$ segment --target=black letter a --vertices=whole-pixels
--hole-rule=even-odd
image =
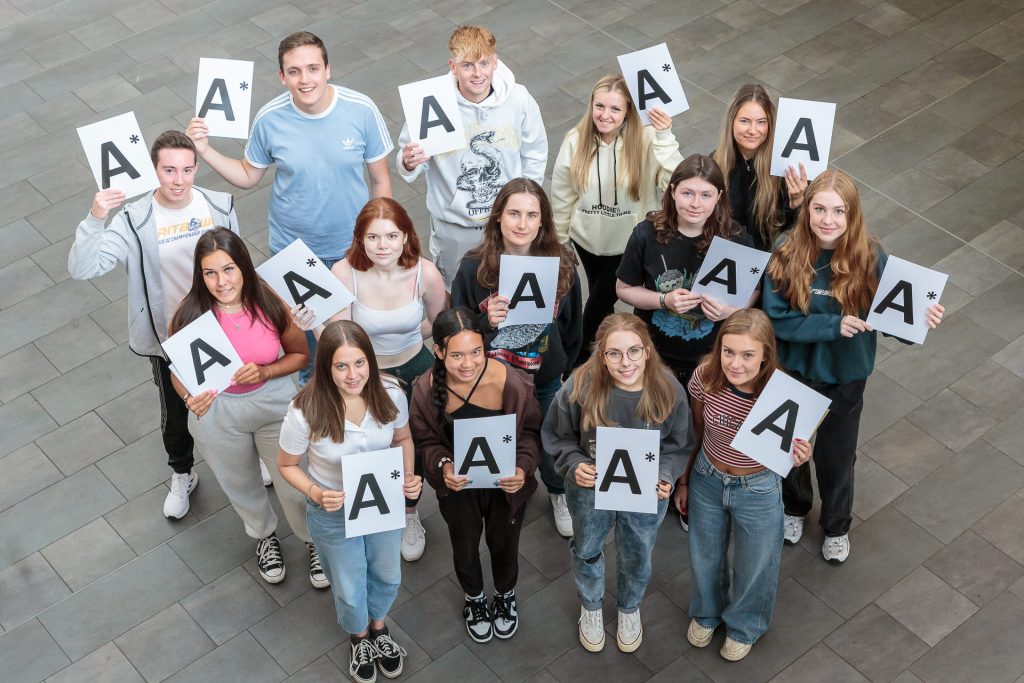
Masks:
[[[435,126],[442,126],[447,133],[454,132],[455,128],[446,115],[434,96],[427,96],[423,100],[421,119],[421,125],[419,139],[424,140],[427,136],[428,129]],[[436,113],[436,119],[430,120],[430,112]]]
[[[796,420],[798,413],[798,405],[792,399],[787,399],[783,404],[769,415],[751,430],[753,434],[759,435],[767,430],[782,436],[781,449],[787,452],[791,452],[792,446],[793,432],[795,428]],[[783,414],[786,414],[785,426],[780,428],[776,423]]]
[[[230,363],[229,359],[200,338],[195,340],[190,344],[190,348],[198,385],[205,383],[205,371],[209,368],[214,365],[228,366]],[[202,361],[200,357],[200,350],[208,356],[207,360]]]
[[[209,110],[222,110],[227,121],[234,121],[235,119],[230,99],[227,92],[227,88],[224,79],[217,78],[212,81],[211,86],[201,107],[197,116],[201,118],[205,118]],[[219,94],[220,103],[214,103],[213,101],[215,94]]]
[[[737,282],[736,263],[730,259],[725,259],[709,272],[703,279],[699,281],[700,285],[705,286],[710,282],[714,282],[726,286],[729,294],[735,295],[737,291]],[[716,277],[722,270],[726,270],[726,280]]]
[[[361,476],[358,483],[353,505],[349,507],[349,520],[356,520],[362,508],[377,508],[380,515],[384,515],[389,514],[389,509],[382,492],[375,478],[372,474],[368,473]],[[370,497],[366,500],[362,500],[368,489],[370,493]]]
[[[127,173],[131,179],[138,179],[140,174],[121,152],[118,148],[112,141],[101,143],[100,155],[101,159],[101,183],[103,189],[110,189],[110,177],[123,173]],[[113,168],[110,167],[110,159],[112,156],[119,165]]]
[[[293,271],[289,271],[284,274],[283,278],[288,289],[296,305],[304,304],[306,301],[314,296],[319,296],[327,300],[331,296],[331,292],[302,277]],[[297,285],[301,285],[306,288],[306,292],[300,295]]]
[[[819,153],[817,148],[811,119],[807,118],[800,118],[790,138],[782,152],[782,157],[789,157],[793,150],[800,149],[807,150],[810,160],[815,161],[819,161]],[[798,142],[802,131],[806,134],[806,143]]]
[[[912,285],[906,281],[900,280],[879,304],[874,310],[875,313],[882,313],[885,309],[890,308],[894,309],[903,313],[905,323],[909,325],[914,325],[913,308],[913,296]],[[902,296],[902,304],[897,304],[895,301],[898,296]]]
[[[628,453],[625,449],[616,449],[613,453],[609,463],[608,469],[598,489],[602,492],[607,492],[611,484],[618,482],[625,483],[629,486],[631,494],[638,495],[642,492]],[[624,474],[620,476],[615,475],[616,469],[621,462]]]
[[[647,100],[652,99],[656,99],[660,100],[662,104],[667,104],[672,101],[668,95],[651,75],[648,70],[645,69],[638,72],[638,86],[637,84],[638,102],[637,109],[642,111],[647,109]],[[650,92],[646,91],[645,84],[650,87]]]
[[[535,273],[528,272],[524,273],[512,297],[509,305],[509,309],[514,309],[520,301],[533,301],[539,310],[546,308]],[[530,295],[528,296],[524,293],[528,285],[530,288]]]
[[[472,438],[466,457],[458,473],[460,475],[466,475],[470,467],[485,466],[491,474],[499,474],[499,468],[485,437],[480,436]],[[481,456],[478,460],[473,458],[478,450]]]

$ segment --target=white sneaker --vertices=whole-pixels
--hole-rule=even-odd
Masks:
[[[573,536],[572,521],[567,505],[565,494],[549,494],[553,510],[554,519],[558,533],[562,536],[568,538]]]
[[[739,661],[746,657],[752,648],[752,644],[742,643],[727,636],[727,637],[720,651],[720,655],[728,661]]]
[[[425,548],[425,530],[420,521],[418,511],[406,514],[406,524],[402,534],[401,543],[401,555],[404,560],[411,562],[417,560],[423,555]]]
[[[691,619],[687,633],[687,638],[691,645],[698,648],[706,647],[710,642],[713,636],[715,629],[702,626],[696,619]]]
[[[826,536],[822,548],[822,553],[825,560],[830,563],[835,564],[840,564],[848,558],[850,550],[850,544],[848,534],[844,534],[840,536],[830,537]]]
[[[639,612],[638,609],[636,612],[628,613],[618,612],[617,629],[617,644],[620,651],[629,653],[638,649],[642,642],[643,630]]]
[[[264,462],[260,459],[259,463],[262,480],[264,486],[268,487],[272,485],[273,481],[270,473]]]
[[[165,499],[163,509],[164,516],[168,518],[179,519],[185,516],[189,510],[189,495],[194,491],[198,484],[198,474],[194,471],[184,474],[173,473],[170,490]]]
[[[786,514],[784,517],[784,543],[792,545],[797,543],[802,536],[804,523],[804,517],[796,516]]]
[[[585,649],[591,652],[598,652],[603,649],[605,642],[605,635],[603,621],[602,610],[589,610],[581,606],[581,615],[579,621],[579,638],[582,645]]]

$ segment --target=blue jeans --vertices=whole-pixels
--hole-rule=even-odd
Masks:
[[[311,330],[304,333],[305,334],[309,351],[309,360],[307,366],[301,369],[298,374],[299,387],[305,386],[313,375],[316,351],[317,347],[317,339]],[[325,259],[321,258],[320,259],[329,270],[341,259]]]
[[[688,538],[693,584],[689,615],[704,627],[713,628],[724,622],[729,636],[738,642],[752,644],[768,629],[774,609],[784,529],[780,476],[768,469],[746,476],[737,476],[721,473],[700,450],[689,480],[688,500],[689,526]],[[728,601],[730,580],[727,557],[731,527],[735,528],[732,592],[732,601]]]
[[[593,487],[579,487],[571,477],[566,477],[565,482],[567,501],[573,524],[573,538],[570,544],[574,579],[581,602],[588,611],[602,608],[605,589],[604,566],[604,547],[607,534],[614,526],[617,558],[617,600],[618,610],[625,613],[637,612],[652,574],[651,558],[659,527],[667,511],[667,500],[659,500],[656,513],[621,512],[594,509],[595,492]]]
[[[539,467],[540,478],[549,494],[560,495],[565,493],[564,480],[557,472],[554,465],[554,456],[541,447]],[[540,406],[542,422],[562,384],[560,378],[556,378],[544,386],[535,386],[535,395]]]
[[[348,634],[357,634],[366,629],[370,620],[384,620],[398,595],[401,579],[400,547],[402,530],[398,529],[349,539],[345,535],[345,508],[330,513],[307,499],[306,515],[310,534],[318,550],[322,566],[331,584],[338,622]]]

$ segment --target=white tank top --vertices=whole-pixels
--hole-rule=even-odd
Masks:
[[[421,287],[421,259],[417,265],[414,296],[411,302],[401,308],[390,310],[376,310],[368,307],[358,301],[357,271],[352,268],[353,295],[357,298],[352,304],[352,320],[358,323],[368,335],[377,355],[392,356],[422,344],[421,324],[424,316]]]

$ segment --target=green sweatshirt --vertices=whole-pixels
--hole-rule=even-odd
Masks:
[[[877,346],[877,334],[873,332],[860,332],[849,338],[840,335],[840,324],[843,316],[838,302],[832,297],[831,280],[832,275],[831,260],[834,251],[823,249],[814,265],[815,276],[811,286],[811,295],[807,313],[792,309],[788,301],[777,292],[771,278],[766,275],[762,308],[772,321],[778,344],[778,359],[783,368],[812,381],[838,385],[866,379],[873,370]],[[879,276],[884,268],[887,257],[880,246],[876,248],[877,258],[877,271]],[[868,311],[862,311],[858,317],[865,319]]]

